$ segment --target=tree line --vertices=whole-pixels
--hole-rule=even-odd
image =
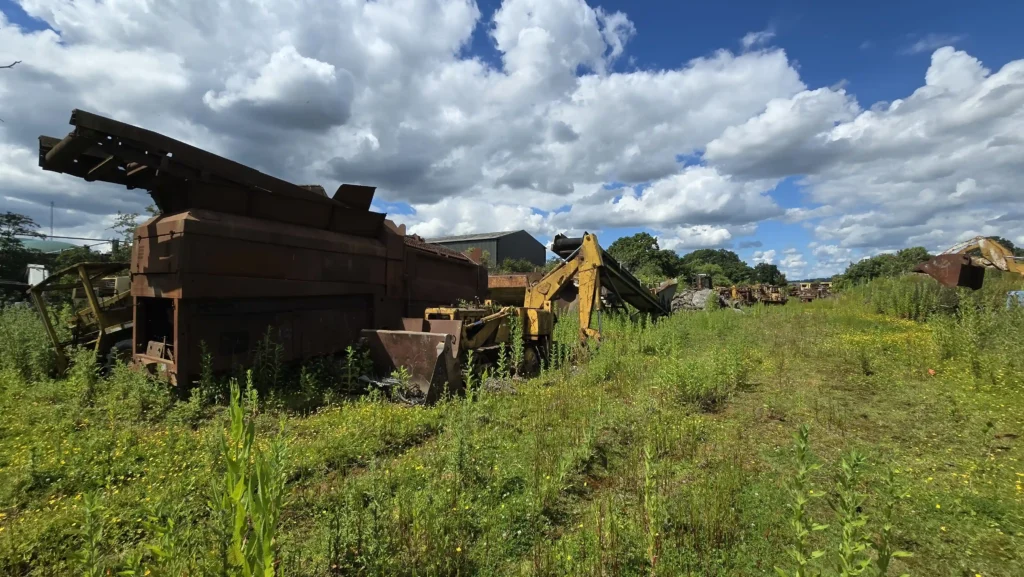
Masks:
[[[652,284],[671,278],[690,280],[700,273],[708,275],[715,286],[725,286],[751,284],[766,284],[780,286],[787,284],[786,276],[774,264],[762,263],[752,267],[741,259],[735,252],[727,249],[699,249],[681,256],[673,250],[660,248],[657,239],[648,233],[642,232],[633,235],[619,238],[607,247],[606,251],[640,280]]]
[[[118,213],[110,229],[119,243],[109,252],[100,252],[89,247],[80,246],[55,253],[48,253],[24,246],[23,238],[48,238],[39,231],[39,225],[29,216],[8,211],[0,215],[0,281],[7,281],[11,283],[27,283],[27,269],[30,264],[41,264],[52,272],[83,262],[128,262],[131,256],[132,244],[135,230],[139,223],[140,213]],[[20,300],[24,298],[24,288],[14,284],[0,284],[0,301]]]
[[[894,253],[884,253],[849,264],[843,273],[834,279],[838,286],[853,286],[866,283],[876,278],[887,277],[895,277],[910,273],[917,264],[929,260],[934,257],[924,247],[919,246],[902,249]],[[1015,256],[1024,257],[1024,248],[1016,247],[1012,241],[1000,236],[991,236],[990,238],[1010,250]],[[976,249],[969,254],[981,254]]]

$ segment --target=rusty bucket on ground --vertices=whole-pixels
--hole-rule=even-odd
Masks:
[[[943,254],[935,257],[914,267],[913,271],[927,274],[943,285],[951,287],[961,286],[976,290],[982,288],[985,271],[984,267],[973,264],[969,256],[962,254]]]
[[[458,348],[454,334],[399,330],[364,330],[360,333],[366,343],[375,369],[381,374],[389,374],[403,366],[409,377],[409,384],[417,388],[423,395],[427,403],[434,403],[445,394],[457,394],[462,391],[463,385],[459,361],[457,357]]]

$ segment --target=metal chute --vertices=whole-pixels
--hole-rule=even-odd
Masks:
[[[461,393],[463,386],[456,339],[454,334],[399,330],[363,330],[361,334],[368,348],[370,356],[376,370],[381,373],[388,374],[404,367],[409,377],[409,383],[421,392],[427,403],[433,403],[444,395]]]
[[[914,267],[913,271],[927,274],[943,285],[950,287],[960,286],[978,290],[983,286],[985,268],[974,264],[969,256],[962,254],[943,254],[935,257]]]

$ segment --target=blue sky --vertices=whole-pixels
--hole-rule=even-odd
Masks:
[[[1020,155],[983,153],[994,142],[1011,142],[1024,126],[1021,111],[986,94],[1024,94],[1016,62],[1024,51],[1018,24],[1024,21],[1024,3],[743,1],[717,3],[557,0],[408,0],[400,6],[317,3],[299,15],[291,2],[267,0],[262,11],[238,15],[237,5],[207,0],[172,0],[143,9],[127,3],[39,0],[27,5],[0,0],[0,12],[19,29],[0,30],[0,58],[25,62],[1,77],[10,82],[9,96],[23,91],[34,99],[6,99],[0,161],[22,170],[0,174],[0,208],[45,215],[50,199],[58,202],[58,228],[73,235],[100,234],[114,207],[143,207],[149,199],[122,193],[103,200],[76,182],[35,173],[33,139],[41,132],[62,134],[69,109],[79,107],[127,118],[293,180],[377,184],[377,206],[422,235],[524,227],[543,240],[567,228],[598,231],[605,246],[623,235],[649,230],[682,252],[705,246],[726,246],[750,261],[771,260],[799,276],[837,272],[851,260],[914,243],[937,249],[971,233],[998,234],[1024,242],[1024,219],[1006,208],[1018,191]],[[294,122],[315,113],[303,128],[282,127],[269,147],[244,128],[254,111]],[[1006,121],[988,123],[985,109],[969,135],[955,119],[976,100]],[[650,96],[667,110],[635,115],[627,107]],[[818,208],[818,213],[782,218],[783,210]],[[895,151],[881,150],[908,135],[915,137]],[[707,94],[692,94],[701,81],[717,86]],[[549,44],[529,44],[539,29]],[[910,101],[900,111],[888,105],[897,98]],[[53,28],[54,40],[32,35]],[[481,69],[468,64],[476,57],[490,65]],[[165,107],[159,116],[149,112],[154,102]],[[308,110],[323,101],[330,110]],[[700,114],[723,116],[706,123]]]
[[[921,2],[864,1],[855,3],[800,1],[663,2],[610,0],[599,3],[604,9],[625,11],[636,26],[637,34],[630,42],[626,57],[616,62],[615,70],[674,68],[721,48],[736,50],[744,35],[752,31],[773,32],[772,43],[783,48],[798,65],[802,81],[811,88],[841,84],[866,108],[874,103],[906,97],[922,84],[922,77],[934,49],[950,43],[971,53],[993,69],[1021,56],[1024,43],[1020,25],[1024,20],[1024,2],[988,2],[970,3],[948,0]],[[769,221],[761,223],[753,237],[740,240],[729,246],[747,260],[759,247],[741,248],[740,243],[770,245],[785,249],[805,246],[814,239],[804,225]],[[787,178],[770,194],[782,208],[812,206],[799,187],[797,178]],[[500,56],[485,29],[476,30],[470,52],[500,66]],[[604,245],[643,228],[606,228],[600,236]],[[478,2],[485,21],[499,8],[500,1],[488,0]],[[403,213],[412,210],[400,204],[393,206]]]

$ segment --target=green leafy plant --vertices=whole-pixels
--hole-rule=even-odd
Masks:
[[[509,315],[509,337],[511,349],[511,371],[516,375],[521,375],[525,356],[524,341],[524,331],[521,317],[517,314]]]
[[[812,550],[810,540],[812,533],[823,531],[829,526],[813,522],[809,517],[807,507],[812,499],[820,498],[823,494],[814,490],[810,477],[812,473],[820,469],[821,465],[816,463],[810,450],[809,437],[809,427],[803,424],[794,435],[794,473],[788,489],[791,500],[789,505],[790,513],[789,523],[792,530],[793,540],[787,551],[794,564],[792,573],[776,566],[775,570],[782,577],[809,577],[817,574],[813,563],[826,553],[821,550]]]
[[[877,535],[872,544],[875,553],[874,574],[879,577],[887,576],[892,559],[913,557],[911,553],[896,549],[894,542],[894,527],[893,523],[895,508],[902,497],[902,493],[896,480],[894,471],[890,469],[882,485],[881,496],[880,516],[881,524]],[[899,577],[909,577],[909,574],[904,573]]]
[[[839,474],[830,504],[838,519],[841,526],[841,537],[836,557],[839,577],[854,577],[865,574],[871,566],[871,561],[867,553],[870,542],[866,527],[868,517],[863,511],[867,496],[858,489],[861,471],[865,461],[864,456],[856,451],[852,451],[841,459]]]
[[[229,575],[272,577],[275,573],[278,552],[276,538],[281,511],[284,505],[286,474],[286,447],[283,428],[273,440],[266,452],[255,448],[256,433],[253,419],[247,418],[241,403],[237,383],[232,382],[229,408],[230,424],[228,430],[222,434],[219,455],[225,470],[222,482],[215,484],[211,507],[219,517],[223,527],[223,567]]]

